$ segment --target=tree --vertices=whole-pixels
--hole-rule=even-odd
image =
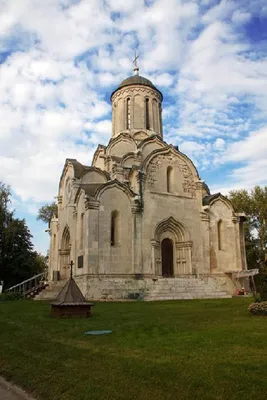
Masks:
[[[244,190],[231,191],[229,194],[229,198],[233,205],[236,212],[244,212],[247,216],[247,221],[244,226],[245,232],[245,240],[247,256],[248,268],[259,268],[260,274],[256,278],[256,283],[259,291],[263,297],[267,297],[267,187],[262,187],[257,186],[250,191]]]
[[[229,194],[229,198],[237,212],[244,212],[247,216],[247,222],[245,225],[245,235],[248,242],[252,243],[254,247],[257,247],[258,262],[261,266],[265,263],[267,254],[267,187],[262,188],[257,186],[249,192],[246,190],[231,191]]]
[[[6,228],[12,219],[12,215],[13,213],[8,209],[8,205],[10,202],[10,188],[6,185],[4,183],[0,182],[0,275],[1,277],[1,272],[3,268],[4,256],[5,231]]]
[[[47,204],[41,207],[38,211],[37,220],[41,220],[44,222],[49,224],[54,214],[57,217],[58,210],[56,202],[52,202],[51,204]]]
[[[2,274],[5,286],[11,286],[30,277],[35,274],[35,256],[31,239],[32,237],[26,224],[25,220],[13,219],[7,227],[5,232],[4,255],[3,262],[4,262]]]
[[[3,280],[5,289],[18,283],[44,270],[44,262],[41,262],[39,254],[33,250],[32,237],[24,219],[22,220],[14,217],[14,211],[10,211],[8,208],[11,196],[11,191],[9,187],[0,182],[0,280]]]

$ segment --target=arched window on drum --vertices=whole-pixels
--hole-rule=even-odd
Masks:
[[[130,129],[131,127],[131,103],[130,98],[127,98],[126,103],[126,129]]]
[[[173,175],[174,173],[173,168],[172,166],[168,166],[167,169],[167,178],[166,176],[167,184],[167,191],[168,193],[172,193],[174,188],[173,187],[173,179],[174,179]]]
[[[145,100],[145,127],[146,129],[150,129],[150,122],[149,107],[149,100],[147,97]]]

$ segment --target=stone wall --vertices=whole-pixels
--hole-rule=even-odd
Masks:
[[[146,131],[150,134],[157,134],[162,136],[161,109],[161,99],[159,93],[151,87],[146,87],[142,85],[136,85],[134,86],[124,87],[116,91],[112,97],[112,122],[113,120],[112,128],[113,130],[112,137],[118,136],[121,132],[126,131],[134,133],[135,131],[142,130]],[[146,99],[148,99],[148,113],[146,110]],[[129,113],[126,107],[130,107]],[[129,104],[126,103],[129,98]],[[149,119],[147,122],[147,114]]]
[[[98,300],[161,300],[205,298],[225,298],[230,297],[235,293],[235,288],[230,278],[222,275],[215,277],[207,275],[198,278],[194,277],[188,278],[157,278],[135,279],[130,276],[126,277],[99,276],[95,277],[91,276],[75,277],[76,281],[84,295],[87,299]]]

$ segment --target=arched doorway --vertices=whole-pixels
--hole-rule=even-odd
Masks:
[[[161,245],[161,249],[162,269],[162,276],[168,277],[172,277],[174,275],[173,272],[173,243],[171,239],[167,238],[166,238],[162,240]]]

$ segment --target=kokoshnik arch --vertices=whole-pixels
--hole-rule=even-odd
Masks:
[[[111,139],[107,145],[98,145],[91,166],[82,165],[75,159],[67,158],[60,178],[58,200],[58,218],[53,217],[50,224],[51,241],[49,263],[49,277],[51,281],[56,276],[66,280],[70,260],[74,261],[74,276],[84,295],[88,298],[124,298],[143,293],[147,299],[219,297],[226,297],[233,294],[236,286],[245,284],[233,280],[233,274],[247,269],[243,228],[244,215],[234,213],[232,203],[219,193],[211,195],[206,183],[202,181],[192,161],[176,147],[163,141],[162,112],[163,94],[147,79],[139,75],[138,67],[135,65],[135,75],[125,79],[111,95],[112,109],[112,128]]]

